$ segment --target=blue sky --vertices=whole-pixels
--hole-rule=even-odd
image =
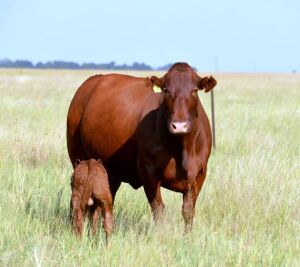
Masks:
[[[67,60],[79,62],[106,62],[115,61],[119,64],[136,62],[144,62],[155,67],[163,65],[170,62],[185,61],[196,67],[201,71],[214,71],[215,58],[218,58],[218,71],[261,71],[290,72],[294,69],[300,72],[300,0],[229,0],[225,1],[209,0],[187,0],[183,1],[173,0],[154,0],[150,1],[136,0],[113,0],[109,1],[91,0],[80,1],[60,0],[0,0],[0,58],[21,59],[27,59],[34,62],[52,60]]]

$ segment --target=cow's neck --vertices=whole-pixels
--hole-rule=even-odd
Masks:
[[[171,154],[181,155],[181,159],[183,162],[188,160],[188,158],[196,153],[195,149],[195,144],[197,140],[199,133],[199,127],[201,126],[198,118],[195,118],[193,122],[191,132],[184,135],[178,136],[171,134],[168,128],[168,112],[166,107],[164,103],[159,107],[156,127],[159,129],[157,132],[160,136],[161,141],[170,149]]]

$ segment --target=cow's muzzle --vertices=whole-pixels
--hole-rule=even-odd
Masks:
[[[190,130],[190,122],[188,121],[171,121],[169,125],[169,129],[172,134],[184,134],[189,132]]]

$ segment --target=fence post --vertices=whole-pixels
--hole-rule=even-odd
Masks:
[[[216,143],[215,126],[215,120],[214,103],[214,91],[212,88],[211,93],[211,113],[212,127],[213,147],[215,151],[216,148]]]
[[[215,120],[215,116],[214,93],[214,89],[212,89],[211,92],[211,114],[212,128],[213,146],[214,151],[216,148],[216,135]],[[218,71],[218,62],[219,60],[217,56],[214,59],[214,72],[217,73]]]

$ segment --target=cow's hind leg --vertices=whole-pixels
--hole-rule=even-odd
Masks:
[[[71,198],[70,203],[69,218],[71,223],[73,223],[73,205],[72,200]]]
[[[111,178],[110,180],[109,178],[109,190],[111,195],[112,201],[112,207],[114,204],[115,197],[117,192],[120,187],[121,183],[120,180],[116,180],[115,178]],[[110,175],[109,176],[110,178]]]

